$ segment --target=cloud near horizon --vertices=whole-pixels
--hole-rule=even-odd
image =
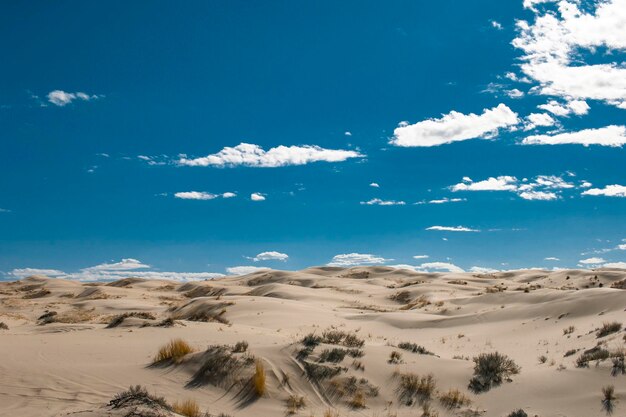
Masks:
[[[385,258],[370,254],[350,253],[348,254],[341,254],[335,255],[331,261],[326,265],[331,266],[348,267],[362,265],[367,265],[384,264],[394,259],[385,259]]]
[[[285,253],[283,253],[275,251],[265,251],[267,252],[262,252],[256,255],[255,257],[249,258],[255,262],[274,260],[282,261],[284,262],[288,260],[289,256]]]

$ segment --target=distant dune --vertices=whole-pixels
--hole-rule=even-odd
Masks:
[[[79,417],[205,415],[197,412],[240,417],[307,416],[507,416],[521,408],[528,416],[583,417],[606,415],[611,406],[615,416],[626,416],[626,377],[624,367],[626,308],[626,270],[524,270],[483,274],[461,273],[422,273],[385,267],[334,268],[322,267],[293,272],[266,270],[243,276],[188,283],[130,278],[110,283],[85,283],[35,276],[15,282],[0,282],[0,417],[74,416]],[[613,385],[614,393],[605,397],[601,389]]]

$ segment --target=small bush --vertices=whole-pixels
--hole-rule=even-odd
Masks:
[[[388,361],[388,363],[393,364],[398,364],[402,362],[402,355],[400,352],[396,351],[392,351],[390,354]]]
[[[255,372],[253,376],[253,385],[255,394],[259,397],[264,396],[267,390],[265,369],[262,362],[258,359],[256,362]]]
[[[347,352],[348,356],[352,357],[353,358],[360,358],[364,356],[365,354],[363,350],[354,348],[355,349],[348,349]]]
[[[609,351],[600,347],[599,345],[595,347],[585,351],[577,358],[576,363],[576,367],[581,368],[588,367],[590,361],[602,361],[608,359],[610,355]]]
[[[512,412],[507,416],[510,417],[528,417],[528,415],[524,410],[520,409],[517,410]]]
[[[321,343],[322,339],[321,337],[316,335],[312,333],[311,333],[307,335],[301,340],[301,343],[307,347],[315,347]]]
[[[539,363],[544,364],[546,363],[548,358],[546,357],[548,356],[542,355],[538,357],[538,359]]]
[[[597,338],[605,337],[606,336],[613,333],[619,332],[622,328],[622,324],[618,322],[605,322],[600,329],[599,328],[596,334]]]
[[[323,417],[339,417],[339,415],[338,411],[334,410],[333,410],[329,408],[324,412]]]
[[[172,361],[176,363],[180,362],[184,356],[188,354],[193,352],[194,350],[187,342],[181,339],[173,339],[167,344],[161,347],[158,352],[153,361],[154,364],[161,363],[168,361]]]
[[[364,394],[360,391],[357,391],[354,395],[348,402],[348,403],[352,408],[357,409],[361,409],[366,407],[366,398]]]
[[[180,403],[176,402],[172,406],[173,411],[177,413],[186,417],[201,417],[200,409],[196,401],[191,399],[188,399]]]
[[[574,355],[578,350],[576,349],[572,349],[565,352],[564,357],[568,357]]]
[[[492,388],[501,384],[504,379],[520,372],[520,367],[510,358],[498,352],[492,353],[485,353],[473,358],[475,364],[474,369],[474,375],[471,379],[469,385],[469,389],[476,393],[485,392]]]
[[[615,402],[617,398],[615,395],[615,390],[613,385],[609,385],[602,388],[602,393],[603,397],[602,402],[603,407],[607,414],[611,414],[614,410]]]
[[[115,409],[126,406],[139,405],[145,405],[154,408],[158,406],[168,410],[172,409],[163,397],[159,397],[149,394],[146,388],[145,388],[140,385],[132,386],[126,391],[116,394],[113,399],[109,402],[109,406]]]
[[[304,362],[303,365],[307,374],[310,379],[314,381],[318,381],[331,378],[341,373],[342,369],[341,367],[334,367],[317,364],[314,363]]]
[[[437,417],[440,415],[434,410],[433,410],[430,403],[424,403],[422,406],[422,412],[421,417]]]
[[[617,357],[612,359],[612,364],[611,375],[615,377],[616,376],[620,374],[626,374],[626,369],[624,356],[620,356],[622,357]]]
[[[239,380],[238,377],[239,371],[245,366],[250,365],[252,361],[243,360],[233,356],[229,348],[222,346],[210,346],[203,355],[203,364],[194,375],[190,385],[195,386],[202,385],[208,383],[217,386],[228,387]]]
[[[347,351],[343,349],[339,348],[335,348],[331,349],[326,349],[321,352],[319,360],[321,362],[330,362],[337,363],[343,361],[347,353]]]
[[[575,327],[574,326],[570,326],[564,329],[563,330],[563,335],[569,335],[574,333],[575,329]]]
[[[399,377],[399,383],[398,388],[399,400],[406,405],[412,405],[416,399],[420,404],[429,401],[435,391],[436,386],[436,382],[433,375],[429,374],[425,376],[420,376],[413,373],[397,373],[396,376]]]
[[[9,330],[8,324],[7,326],[4,322],[0,322],[0,330]]]
[[[247,351],[249,344],[248,346],[248,342],[244,341],[238,341],[234,346],[232,350],[232,352],[237,353],[242,353]]]
[[[409,342],[402,342],[398,344],[398,348],[415,353],[429,355],[433,355],[433,353],[429,351],[425,348],[422,346]]]
[[[142,319],[151,320],[156,320],[155,316],[151,313],[147,312],[128,312],[116,316],[110,321],[106,328],[114,328],[118,326],[123,323],[126,318],[134,317]]]
[[[445,407],[449,409],[458,408],[471,404],[471,399],[457,389],[451,389],[446,392],[439,394],[438,398],[441,404]]]
[[[342,345],[346,347],[355,348],[361,348],[364,344],[364,340],[359,338],[354,334],[343,331],[330,329],[332,330],[325,330],[318,342],[337,345]]]
[[[296,414],[298,410],[305,407],[305,400],[303,396],[297,395],[292,395],[294,394],[290,395],[286,401],[286,405],[288,414]]]

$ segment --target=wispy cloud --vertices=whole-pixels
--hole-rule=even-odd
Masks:
[[[427,263],[422,263],[419,267],[424,270],[442,270],[455,273],[461,273],[465,271],[456,265],[451,263],[445,262],[429,262]]]
[[[497,107],[483,110],[483,114],[463,114],[454,110],[438,119],[429,119],[413,124],[404,121],[395,129],[393,138],[389,141],[392,145],[409,147],[410,146],[437,146],[459,141],[481,138],[492,138],[502,129],[516,125],[520,122],[516,113],[504,104],[500,103]]]
[[[586,146],[594,145],[614,147],[620,147],[626,144],[626,126],[611,125],[606,127],[594,129],[586,129],[574,132],[536,135],[529,136],[523,139],[521,143],[524,145],[552,145],[575,144]]]
[[[49,102],[57,106],[62,107],[71,103],[76,100],[83,101],[88,101],[98,99],[104,96],[98,95],[90,95],[86,93],[82,92],[66,92],[62,90],[53,90],[47,94],[48,103]]]
[[[265,267],[247,266],[234,266],[236,267],[232,267],[226,268],[227,273],[231,275],[245,275],[261,271],[269,270],[270,268]]]
[[[449,187],[451,191],[455,192],[468,191],[504,191],[513,192],[523,199],[528,200],[554,200],[558,199],[560,190],[576,188],[576,185],[563,179],[563,177],[554,175],[538,175],[531,180],[525,179],[520,180],[514,176],[505,176],[491,177],[485,180],[475,182],[470,177],[464,177],[462,182]],[[583,182],[582,187],[585,183]]]
[[[375,198],[368,201],[363,201],[359,203],[362,205],[378,205],[383,206],[402,205],[407,204],[403,201],[388,200],[384,200],[377,198]]]
[[[446,226],[434,225],[436,226],[431,226],[425,229],[425,230],[432,231],[438,231],[459,232],[480,232],[480,230],[470,228],[463,226]]]
[[[236,197],[236,193],[228,192],[221,194],[215,194],[206,192],[194,191],[190,191],[188,192],[178,192],[174,194],[175,198],[181,199],[192,200],[212,200],[218,198],[231,198]]]
[[[294,165],[303,165],[319,161],[332,162],[342,162],[352,158],[357,158],[365,156],[356,151],[346,150],[325,149],[318,146],[307,145],[301,146],[279,146],[266,151],[258,145],[242,143],[234,147],[226,147],[217,153],[203,157],[193,158],[181,157],[178,161],[179,165],[206,167],[210,166],[217,167],[234,167],[239,166],[273,168]]]
[[[330,266],[351,267],[350,266],[364,265],[383,264],[387,262],[392,261],[392,259],[386,259],[382,257],[370,254],[351,253],[347,254],[339,254],[334,256],[332,260],[327,264]]]

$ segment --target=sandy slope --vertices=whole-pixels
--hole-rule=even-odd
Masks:
[[[227,413],[234,416],[285,416],[288,395],[302,395],[307,405],[296,414],[322,416],[327,409],[335,407],[341,416],[420,416],[423,410],[417,403],[410,406],[400,403],[394,371],[434,375],[439,393],[456,387],[472,399],[472,405],[450,410],[443,408],[434,394],[430,405],[442,415],[504,416],[521,407],[531,416],[602,416],[601,387],[613,383],[618,399],[614,415],[626,415],[626,375],[610,376],[611,359],[583,368],[576,368],[576,357],[599,343],[612,352],[625,348],[624,330],[598,339],[594,331],[605,322],[626,322],[626,292],[622,288],[626,270],[517,271],[492,274],[426,274],[383,267],[342,269],[325,267],[294,272],[265,271],[245,276],[196,283],[132,280],[103,285],[34,277],[13,283],[0,283],[0,320],[10,329],[0,331],[0,416],[125,416],[129,410],[115,410],[105,406],[115,394],[137,383],[171,402],[192,398],[212,414]],[[249,342],[248,354],[235,354],[242,364],[246,355],[261,359],[266,370],[268,391],[262,399],[250,395],[248,383],[255,366],[242,366],[235,375],[243,382],[229,386],[207,382],[193,383],[195,374],[209,356],[205,351],[209,345],[231,345],[242,340]],[[317,364],[321,351],[335,347],[324,343],[314,349],[306,359],[296,359],[302,337],[311,332],[320,335],[330,327],[351,333],[365,341],[362,358],[345,357],[337,366],[343,368],[335,379],[312,381],[304,372],[305,363]],[[495,350],[510,356],[521,368],[521,373],[498,387],[477,395],[467,390],[473,370],[472,356]],[[175,337],[184,339],[197,349],[179,364],[149,367],[158,348]],[[347,405],[354,395],[337,393],[341,381],[350,376],[357,377],[360,392],[365,392],[365,408],[355,409]],[[130,312],[151,312],[156,319],[127,318],[117,328],[105,328],[115,315]],[[406,341],[417,343],[435,355],[423,355],[398,349],[396,344]],[[49,324],[39,324],[37,319],[47,311],[57,312]],[[401,364],[388,364],[391,351],[402,352]],[[177,320],[173,327],[153,326],[169,316]],[[208,316],[210,321],[189,321],[195,316]],[[564,335],[564,328],[575,326],[572,334]],[[360,361],[365,369],[355,369],[354,361]],[[570,349],[581,350],[565,358]]]

